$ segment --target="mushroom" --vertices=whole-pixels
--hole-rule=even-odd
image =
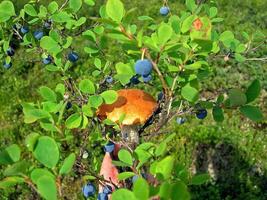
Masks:
[[[122,89],[117,91],[118,97],[116,101],[112,104],[103,104],[98,108],[97,114],[100,119],[108,119],[116,123],[117,123],[122,119],[120,123],[121,129],[121,133],[122,139],[129,143],[135,145],[139,143],[138,126],[144,124],[149,118],[153,114],[157,107],[157,103],[153,97],[149,94],[141,90],[137,89]]]

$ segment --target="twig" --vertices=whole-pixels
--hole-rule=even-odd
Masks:
[[[65,1],[59,9],[60,12],[66,5],[69,1],[70,0],[65,0]]]
[[[267,57],[262,57],[264,58],[246,58],[247,61],[263,61],[267,60]]]
[[[164,91],[165,96],[167,93],[167,97],[169,94],[169,89],[165,80],[163,77],[162,73],[161,72],[158,67],[157,63],[153,61],[151,56],[149,52],[147,50],[145,53],[147,58],[149,58],[151,60],[153,68],[156,72],[157,73],[162,84]]]

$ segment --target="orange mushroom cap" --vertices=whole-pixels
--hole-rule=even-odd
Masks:
[[[97,112],[97,114],[100,119],[104,119],[106,118],[114,122],[118,122],[123,115],[125,115],[121,124],[124,125],[133,125],[144,124],[146,121],[153,113],[157,107],[157,103],[153,97],[149,94],[141,90],[137,89],[123,89],[117,91],[118,95],[117,101],[112,104],[102,104],[99,108]]]

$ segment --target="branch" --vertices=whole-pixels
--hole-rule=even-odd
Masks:
[[[264,58],[246,58],[247,61],[266,61],[267,59],[267,57],[262,57]]]
[[[145,53],[147,58],[149,58],[151,60],[153,68],[156,72],[157,73],[162,84],[164,91],[165,96],[167,94],[168,97],[169,95],[169,89],[165,80],[163,77],[162,73],[161,72],[158,67],[157,63],[153,61],[149,52],[147,50]]]

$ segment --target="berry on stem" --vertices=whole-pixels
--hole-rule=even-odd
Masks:
[[[139,81],[138,76],[139,75],[136,75],[134,76],[130,79],[130,83],[134,84],[135,85],[141,82]]]
[[[96,191],[95,186],[91,183],[89,182],[85,185],[84,186],[82,190],[84,197],[88,198],[89,197],[94,195]]]
[[[105,185],[104,190],[103,188],[103,193],[107,194],[111,194],[112,192],[113,191],[111,186],[109,185]]]
[[[104,147],[104,151],[109,153],[113,152],[115,148],[115,144],[112,142],[107,143]]]
[[[196,116],[198,119],[202,119],[206,118],[207,114],[207,110],[205,109],[199,109],[198,111],[197,109]]]
[[[169,7],[165,6],[164,6],[160,8],[160,14],[163,16],[167,16],[168,15],[170,10]]]
[[[34,35],[35,39],[40,40],[44,35],[43,31],[39,30],[36,30],[34,33]]]
[[[15,50],[11,47],[9,47],[6,52],[8,56],[13,56],[15,54]]]
[[[22,26],[20,30],[22,34],[25,34],[29,32],[29,28],[26,26]]]
[[[52,61],[52,60],[51,56],[47,56],[49,57],[43,58],[43,63],[46,65],[51,63]]]
[[[178,117],[176,120],[177,124],[181,125],[185,123],[186,121],[186,119],[184,118]]]
[[[106,82],[110,84],[113,82],[113,77],[111,76],[109,76],[106,78]]]
[[[78,54],[75,52],[70,52],[68,55],[68,60],[71,62],[76,62],[79,58]]]
[[[67,110],[71,108],[72,107],[72,103],[71,102],[67,102],[66,107]]]
[[[12,67],[12,62],[8,63],[5,62],[7,61],[4,61],[3,66],[5,69],[10,69],[8,68]]]
[[[108,194],[104,193],[99,193],[98,196],[97,200],[108,200]]]
[[[146,83],[147,83],[152,80],[152,76],[150,74],[146,76],[142,76],[142,78],[145,84]]]
[[[142,59],[144,60],[138,60],[135,64],[135,70],[136,74],[143,76],[146,76],[150,74],[152,70],[152,65],[151,61],[147,59]]]

